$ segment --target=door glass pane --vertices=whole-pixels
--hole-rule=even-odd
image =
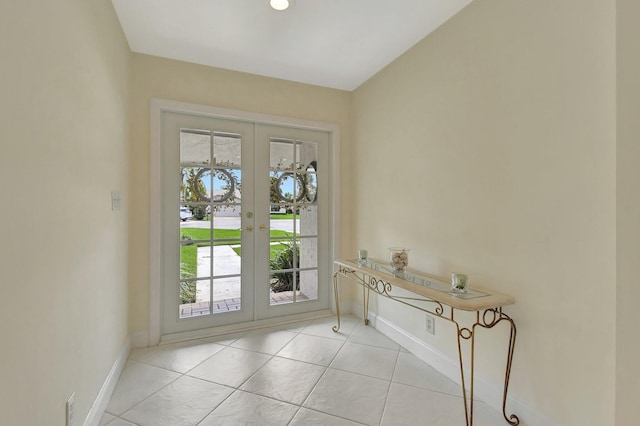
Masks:
[[[197,247],[191,243],[188,245],[181,245],[180,250],[180,279],[185,279],[196,278],[196,269],[197,255],[196,253]]]
[[[296,171],[297,197],[297,202],[304,204],[315,204],[317,199],[317,154],[317,143],[313,142],[298,141],[296,145],[296,154],[299,158],[299,166]]]
[[[299,172],[298,174],[301,187],[302,197],[300,197],[300,202],[306,204],[315,204],[317,200],[317,177],[316,173],[314,169],[310,167],[309,170],[311,171]]]
[[[299,240],[299,264],[300,268],[314,268],[318,266],[318,252],[317,250],[318,242],[317,238],[304,238]]]
[[[230,241],[216,238],[215,245],[213,248],[213,273],[214,277],[231,276],[239,276],[241,273],[241,244],[239,240]],[[237,233],[233,231],[223,230],[216,229],[214,232],[216,236],[224,237],[228,232]]]
[[[181,280],[179,284],[179,319],[188,318],[210,314],[209,303],[210,283],[210,279],[205,279],[203,280]]]
[[[298,170],[307,170],[312,164],[315,171],[318,158],[318,147],[316,142],[297,141],[296,146],[296,157],[298,160]]]
[[[214,165],[231,168],[239,168],[241,165],[241,136],[237,134],[224,133],[220,132],[214,132]]]
[[[209,168],[195,167],[180,167],[180,174],[181,181],[180,190],[180,202],[191,202],[203,204],[209,202],[209,192],[207,188],[211,188],[211,173]]]
[[[223,238],[228,239],[234,239],[239,240],[241,237],[241,224],[240,217],[238,213],[231,214],[229,211],[223,210],[215,210],[212,218],[215,237],[219,239]]]
[[[298,255],[297,247],[291,239],[284,239],[281,237],[272,237],[270,247],[270,287],[272,293],[291,293],[297,283]]]
[[[182,129],[180,132],[180,165],[206,166],[210,165],[211,149],[211,132],[207,130],[202,130]]]
[[[289,205],[294,204],[292,203],[302,201],[304,194],[304,186],[301,177],[298,173],[286,172],[275,172],[274,176],[276,177],[276,192],[279,202]]]
[[[292,203],[294,202],[294,174],[290,172],[272,171],[270,179],[271,181],[271,195],[270,193],[271,203],[278,204],[285,208],[290,208]]]
[[[294,162],[294,141],[290,140],[272,138],[270,144],[270,169],[275,170],[285,170],[292,171]]]
[[[213,314],[221,314],[229,312],[237,311],[241,309],[241,296],[240,292],[241,286],[241,276],[234,276],[236,277],[219,278],[213,279]]]
[[[239,172],[232,169],[222,168],[216,168],[214,172],[213,183],[213,201],[217,204],[228,204],[240,201],[239,182]]]
[[[299,289],[296,294],[296,301],[315,300],[318,298],[318,272],[316,268],[312,270],[306,270],[300,272],[300,280]]]
[[[317,236],[318,230],[318,221],[317,212],[318,208],[314,205],[307,205],[299,208],[299,213],[296,217],[297,228],[299,235],[304,236]]]

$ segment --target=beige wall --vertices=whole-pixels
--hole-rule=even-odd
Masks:
[[[445,276],[453,271],[469,273],[471,283],[513,295],[518,303],[507,310],[519,327],[510,395],[526,407],[525,424],[608,425],[614,420],[616,301],[616,230],[615,5],[613,1],[553,0],[529,1],[477,0],[353,93],[354,184],[346,198],[354,200],[348,209],[354,226],[353,244],[368,249],[372,257],[386,258],[389,245],[411,246],[410,265]],[[455,349],[444,325],[434,338],[424,333],[424,321],[402,308],[379,303],[381,314],[453,359]],[[487,334],[479,353],[480,377],[500,386],[505,346],[503,338]]]
[[[0,74],[0,197],[3,207],[0,211],[0,333],[2,340],[0,355],[0,425],[65,425],[65,402],[72,392],[76,392],[76,418],[81,422],[86,416],[113,364],[128,343],[127,247],[128,120],[127,114],[130,53],[110,1],[63,0],[54,2],[3,2],[0,8],[0,51],[2,63]],[[110,195],[111,190],[121,190],[124,206],[121,212],[111,212]]]
[[[640,340],[638,336],[638,325],[640,321],[640,310],[637,303],[640,298],[640,284],[638,286],[640,250],[640,194],[638,190],[640,179],[640,120],[640,56],[638,52],[640,5],[636,0],[617,0],[617,86],[617,114],[618,118],[617,137],[618,141],[617,168],[617,254],[618,258],[617,283],[616,410],[616,426],[630,426],[638,423],[638,389],[640,385]]]
[[[131,197],[133,201],[130,226],[136,230],[135,237],[130,240],[131,266],[129,276],[131,286],[130,323],[134,336],[143,335],[149,327],[149,198],[150,102],[153,97],[238,110],[335,123],[342,127],[342,157],[350,157],[348,140],[350,93],[342,91],[203,66],[138,54],[133,54],[131,110]],[[343,169],[343,178],[349,171]],[[348,234],[344,234],[344,240],[348,240]]]

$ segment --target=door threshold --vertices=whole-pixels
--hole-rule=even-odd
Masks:
[[[213,337],[221,335],[240,332],[251,331],[274,326],[284,325],[306,320],[311,320],[329,317],[334,315],[329,309],[311,312],[253,321],[240,323],[190,331],[167,334],[161,336],[159,345],[174,343],[197,339]]]

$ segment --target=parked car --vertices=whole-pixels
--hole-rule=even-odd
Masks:
[[[189,208],[185,207],[181,207],[180,210],[180,219],[181,221],[185,221],[188,219],[192,218],[193,215]]]

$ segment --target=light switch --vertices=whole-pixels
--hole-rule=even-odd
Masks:
[[[121,196],[120,192],[116,191],[112,191],[111,193],[111,197],[112,211],[119,211],[121,208]]]

